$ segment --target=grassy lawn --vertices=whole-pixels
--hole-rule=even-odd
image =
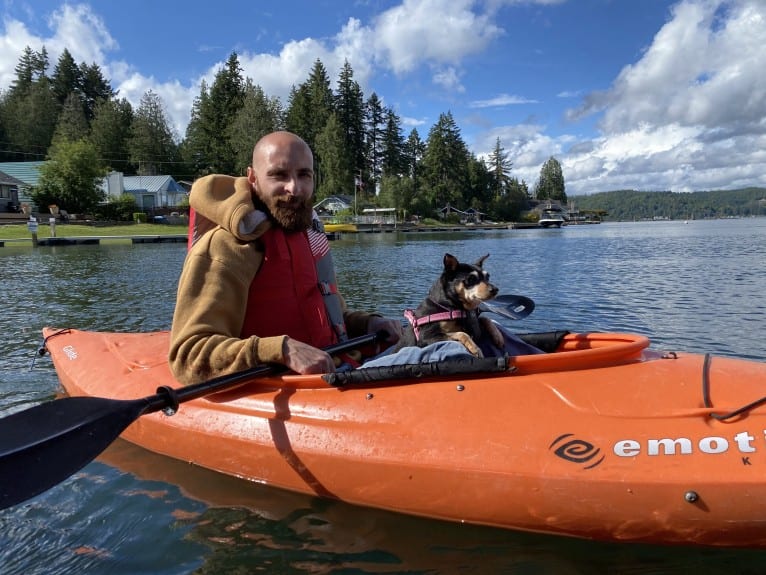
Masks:
[[[188,231],[188,225],[151,224],[148,223],[100,227],[87,225],[71,224],[56,224],[56,237],[109,236],[118,238],[129,236],[151,235],[155,236],[164,235],[185,235]],[[6,224],[0,226],[0,240],[15,240],[22,239],[31,241],[31,234],[25,224]],[[40,240],[51,237],[50,224],[39,223],[37,235]]]

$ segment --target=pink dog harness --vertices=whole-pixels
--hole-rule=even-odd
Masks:
[[[467,317],[467,313],[461,310],[450,310],[417,318],[412,309],[406,309],[404,312],[404,316],[412,326],[416,340],[419,340],[419,327],[428,324],[440,321],[459,319]]]

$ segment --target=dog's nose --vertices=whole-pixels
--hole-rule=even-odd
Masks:
[[[498,292],[499,291],[497,287],[491,284],[490,285],[490,292],[492,296],[495,296]]]

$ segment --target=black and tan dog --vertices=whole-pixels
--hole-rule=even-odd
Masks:
[[[453,340],[462,343],[470,353],[477,357],[484,356],[476,343],[484,334],[499,348],[503,347],[504,339],[495,324],[487,318],[479,317],[478,309],[481,303],[495,297],[499,289],[489,282],[489,274],[481,268],[489,254],[482,257],[473,264],[462,263],[454,256],[448,253],[443,258],[444,269],[437,281],[432,286],[428,295],[415,310],[405,310],[405,316],[409,323],[397,347],[414,346],[424,347],[429,344],[439,341]]]

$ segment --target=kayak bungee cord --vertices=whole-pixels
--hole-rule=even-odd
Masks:
[[[65,328],[57,331],[51,334],[44,338],[42,344],[38,348],[33,356],[29,368],[31,372],[35,365],[36,361],[38,357],[42,357],[46,354],[47,350],[46,346],[49,339],[58,335],[66,333],[71,333],[71,328]]]
[[[727,413],[709,413],[710,417],[720,421],[725,421],[748,412],[757,407],[766,403],[766,396]],[[703,388],[703,397],[704,407],[709,408],[713,407],[710,397],[710,380],[709,375],[712,358],[711,353],[706,353],[704,357],[702,378]]]

